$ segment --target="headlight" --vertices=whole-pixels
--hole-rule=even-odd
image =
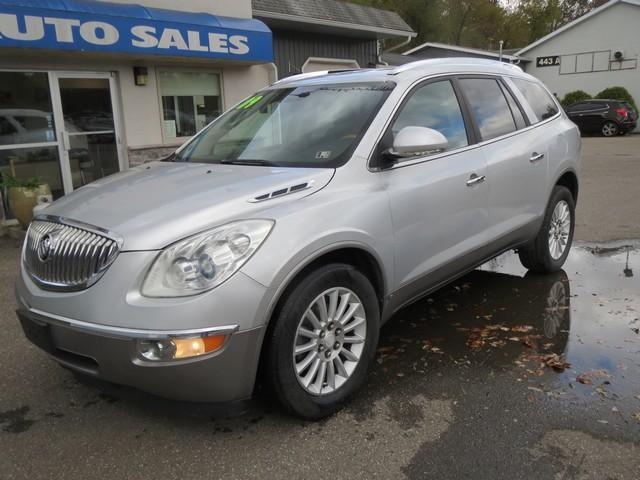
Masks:
[[[233,275],[252,256],[269,234],[274,224],[273,220],[245,220],[227,224],[179,241],[163,250],[155,260],[143,283],[142,294],[148,297],[176,297],[194,295],[213,289]]]

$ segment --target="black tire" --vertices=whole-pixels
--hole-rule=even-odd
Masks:
[[[602,125],[601,130],[602,135],[606,137],[613,137],[618,135],[620,131],[620,129],[616,123],[612,121],[607,121]]]
[[[335,263],[324,266],[310,272],[292,289],[288,291],[271,321],[275,322],[266,341],[266,350],[264,370],[265,380],[280,402],[290,413],[307,420],[316,420],[330,415],[341,409],[344,404],[363,384],[374,358],[379,336],[379,308],[376,292],[367,278],[354,267],[346,264]],[[366,314],[366,337],[360,359],[349,378],[333,392],[321,395],[313,395],[305,390],[296,377],[293,354],[293,349],[298,326],[306,310],[318,296],[332,287],[346,287],[358,296]]]
[[[571,247],[573,238],[575,223],[575,203],[571,192],[565,187],[556,184],[553,190],[550,198],[541,228],[536,237],[527,245],[518,250],[519,257],[522,264],[525,268],[537,273],[552,273],[560,270],[565,262]],[[557,204],[564,200],[569,207],[570,217],[570,230],[566,246],[562,255],[555,260],[551,254],[549,243],[549,233],[551,226],[551,221],[552,215]]]

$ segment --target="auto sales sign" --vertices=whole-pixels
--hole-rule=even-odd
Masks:
[[[272,36],[269,29],[261,22],[251,19],[233,19],[205,14],[175,12],[174,18],[168,10],[162,10],[162,18],[169,21],[160,21],[154,18],[132,18],[129,12],[116,10],[125,7],[140,7],[103,3],[115,11],[108,15],[97,15],[92,13],[52,10],[11,6],[0,3],[0,47],[20,47],[44,49],[104,52],[114,52],[171,56],[205,57],[260,62],[273,62]]]

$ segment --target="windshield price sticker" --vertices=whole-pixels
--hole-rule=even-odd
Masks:
[[[236,108],[238,110],[244,109],[248,109],[260,101],[263,97],[262,95],[258,95],[251,97],[248,99],[239,104]]]
[[[536,57],[536,63],[537,67],[542,67],[559,66],[560,64],[560,57],[559,55],[556,55],[552,56]]]

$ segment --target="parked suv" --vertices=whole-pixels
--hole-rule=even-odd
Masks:
[[[571,247],[578,190],[580,141],[578,130],[541,83],[514,66],[497,62],[468,59],[425,60],[399,67],[309,74],[284,79],[236,105],[166,160],[143,165],[92,183],[52,204],[28,229],[17,287],[20,320],[28,337],[66,367],[90,375],[180,400],[226,402],[251,397],[258,370],[285,407],[300,417],[315,419],[335,412],[363,383],[374,359],[380,326],[402,308],[508,249],[517,249],[524,267],[540,273],[559,271]]]
[[[580,129],[584,133],[599,133],[608,137],[627,133],[634,130],[636,127],[638,115],[634,108],[628,102],[616,100],[598,99],[593,99],[575,103],[566,108],[566,112],[569,117]]]

